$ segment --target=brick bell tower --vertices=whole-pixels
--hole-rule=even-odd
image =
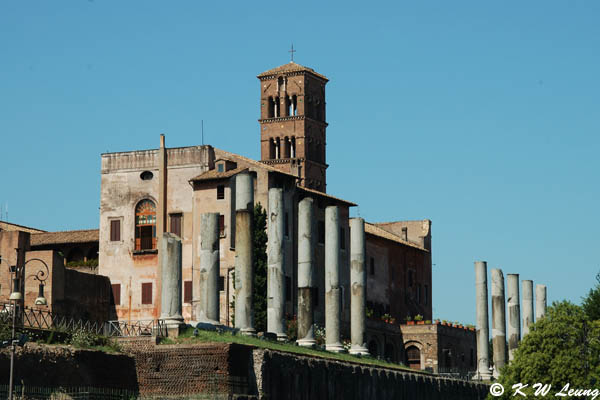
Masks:
[[[257,76],[261,84],[261,116],[259,120],[261,133],[261,162],[297,176],[301,186],[326,192],[326,130],[327,126],[326,117],[325,86],[328,82],[328,78],[292,61],[286,64],[262,73]]]

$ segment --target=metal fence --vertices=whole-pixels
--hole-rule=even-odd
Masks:
[[[17,306],[15,320],[17,327],[22,328],[62,331],[65,332],[71,332],[84,331],[98,335],[121,337],[140,336],[166,336],[166,326],[163,320],[110,321],[104,322],[96,322],[84,320],[65,315],[61,315],[47,310],[26,307],[21,311]],[[12,321],[13,313],[15,309],[12,304],[0,304],[0,323],[11,325]]]
[[[473,370],[461,369],[457,368],[439,367],[438,370],[438,375],[452,378],[456,379],[467,380],[471,380],[476,373],[477,372]]]
[[[122,400],[139,399],[139,394],[133,391],[122,389],[83,387],[72,387],[68,388],[58,387],[40,387],[17,385],[13,387],[14,399],[25,400],[35,400],[40,399],[63,400]],[[7,398],[9,389],[9,385],[0,385],[0,398]]]
[[[167,332],[164,320],[157,319],[159,320],[147,320],[125,321],[114,320],[106,322],[104,333],[105,336],[127,337],[138,336],[166,336]]]
[[[17,327],[48,330],[68,331],[72,332],[81,330],[96,334],[102,334],[104,330],[104,322],[96,322],[75,318],[71,316],[58,314],[47,310],[25,307],[20,313],[18,306],[15,320]],[[2,304],[0,307],[0,322],[10,324],[12,324],[12,318],[15,307],[11,304]]]
[[[233,395],[214,393],[183,395],[141,395],[135,391],[123,389],[87,387],[42,387],[15,385],[14,392],[14,400],[111,400],[146,400],[169,399],[188,399],[203,400],[205,399],[226,400],[234,399],[238,397]],[[8,394],[8,385],[0,385],[0,398],[7,398]],[[245,399],[254,398],[251,396],[240,396]]]

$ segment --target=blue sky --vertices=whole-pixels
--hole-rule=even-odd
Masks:
[[[570,299],[576,302],[590,289],[600,268],[598,196],[600,106],[600,2],[590,1],[481,2],[477,1],[370,2],[265,2],[54,1],[4,1],[0,1],[0,203],[12,222],[52,230],[96,228],[99,222],[100,153],[157,147],[159,133],[166,133],[168,147],[199,144],[202,119],[207,144],[258,159],[259,155],[259,73],[288,61],[291,41],[297,50],[295,60],[331,78],[327,88],[327,122],[328,192],[360,204],[359,214],[371,222],[430,218],[433,222],[433,300],[435,317],[471,323],[475,321],[473,260],[487,260],[489,265],[548,286],[548,300]]]

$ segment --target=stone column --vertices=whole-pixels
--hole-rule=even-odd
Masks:
[[[298,301],[297,334],[298,338],[297,342],[299,346],[311,347],[316,344],[314,337],[313,304],[312,294],[313,288],[313,275],[314,271],[313,260],[313,198],[305,198],[299,202],[298,209]]]
[[[161,267],[162,274],[161,297],[161,314],[160,319],[164,320],[167,327],[169,336],[177,336],[180,328],[183,323],[182,310],[182,248],[181,241],[176,235],[165,232],[161,237],[159,257],[159,263]]]
[[[247,172],[243,172],[236,175],[235,188],[235,210],[248,210],[253,211],[254,203],[254,188],[253,177]]]
[[[519,274],[507,274],[507,291],[508,299],[507,297],[508,309],[508,345],[509,361],[514,360],[514,353],[519,345],[521,333],[520,320],[519,284]]]
[[[499,375],[499,371],[506,363],[506,330],[505,307],[505,290],[503,273],[501,269],[492,269],[491,273],[492,281],[492,335],[493,353],[494,369],[493,374],[496,379]]]
[[[269,198],[268,237],[267,254],[268,258],[267,293],[267,331],[277,335],[278,340],[286,340],[287,338],[284,318],[285,302],[285,283],[284,264],[285,260],[284,245],[284,221],[283,190],[280,188],[271,188],[269,191]]]
[[[343,352],[344,348],[340,341],[340,300],[339,271],[340,232],[339,223],[339,208],[336,206],[327,206],[325,212],[325,320],[326,342],[326,350],[334,352]]]
[[[547,290],[546,285],[536,284],[536,302],[535,319],[538,320],[545,316],[546,312],[547,302]]]
[[[487,265],[486,261],[476,261],[475,266],[476,294],[476,310],[477,326],[476,330],[477,350],[477,372],[476,379],[487,380],[491,380],[491,374],[489,370],[489,330],[488,307]]]
[[[220,269],[219,234],[219,213],[202,213],[200,224],[200,270],[199,277],[193,291],[193,301],[196,321],[216,324],[220,323],[219,305],[220,301],[219,297],[218,282]]]
[[[241,173],[236,176],[236,198],[235,251],[235,306],[234,310],[235,326],[245,335],[255,335],[252,299],[253,295],[253,267],[252,263],[253,245],[253,214],[254,192],[252,175],[245,173]]]
[[[365,304],[366,300],[366,282],[365,259],[365,241],[364,220],[361,218],[352,218],[350,221],[350,279],[351,297],[350,301],[351,311],[351,343],[350,354],[357,355],[369,355],[368,349],[366,348],[364,339],[366,326],[365,322],[366,314]]]
[[[529,327],[534,321],[533,289],[533,280],[522,280],[522,294],[523,322],[522,333],[523,337],[529,333]]]

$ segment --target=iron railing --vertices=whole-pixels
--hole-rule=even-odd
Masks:
[[[438,375],[457,379],[466,380],[471,380],[476,373],[476,371],[472,370],[457,368],[442,367],[438,367]]]
[[[132,321],[120,320],[106,321],[104,333],[105,336],[127,337],[138,336],[166,336],[167,332],[164,320],[156,319],[158,320],[136,320]]]
[[[47,330],[70,331],[78,331],[82,330],[88,332],[96,334],[102,334],[104,327],[104,323],[79,319],[71,316],[58,314],[47,310],[25,307],[20,313],[17,307],[16,322],[18,327]],[[2,304],[0,307],[0,322],[11,324],[14,307],[12,304]]]
[[[35,329],[50,330],[69,332],[84,331],[98,335],[120,337],[143,336],[166,336],[167,332],[164,320],[149,320],[117,321],[97,322],[79,319],[66,315],[62,315],[46,310],[25,307],[21,313],[18,306],[15,321],[18,327]],[[11,325],[14,306],[11,304],[0,304],[0,323]]]

